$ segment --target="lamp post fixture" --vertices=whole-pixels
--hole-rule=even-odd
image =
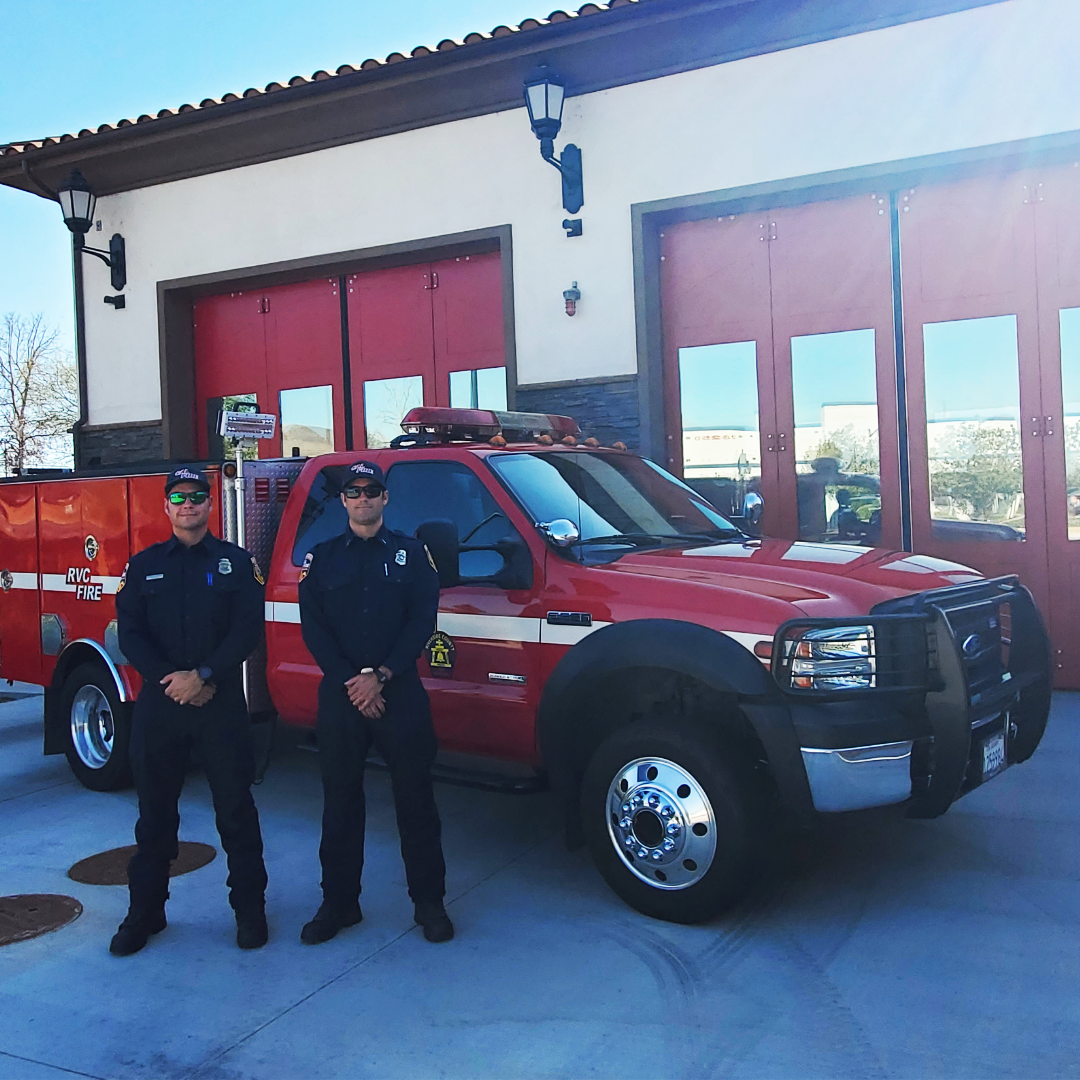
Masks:
[[[119,291],[126,287],[126,256],[124,239],[119,233],[112,235],[107,252],[87,246],[84,240],[93,223],[97,197],[78,168],[72,170],[68,179],[57,187],[56,195],[62,211],[64,222],[72,234],[74,256],[77,260],[82,252],[89,253],[100,259],[110,268],[112,289]],[[122,307],[121,298],[107,298],[117,307]]]
[[[562,197],[564,209],[571,214],[578,214],[583,204],[582,154],[575,144],[566,144],[560,158],[555,155],[554,140],[561,128],[563,106],[565,98],[565,80],[549,70],[546,65],[541,65],[533,76],[524,83],[524,96],[533,132],[539,140],[542,158],[560,171],[562,178]],[[581,235],[581,222],[564,221],[563,225],[569,235]]]

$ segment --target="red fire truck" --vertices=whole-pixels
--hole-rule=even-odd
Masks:
[[[681,922],[706,919],[739,898],[777,812],[802,818],[900,803],[913,818],[939,816],[960,796],[1033,753],[1045,729],[1050,697],[1049,644],[1030,594],[1013,578],[985,579],[970,569],[934,558],[861,546],[751,539],[684,483],[638,455],[585,440],[567,417],[422,408],[410,413],[392,447],[362,451],[388,475],[388,525],[425,539],[438,567],[442,589],[437,628],[420,662],[443,753],[492,774],[545,777],[562,798],[570,838],[587,841],[603,877],[628,903],[648,914]],[[169,535],[161,498],[164,463],[158,469],[8,481],[0,485],[0,676],[45,686],[45,753],[65,753],[81,783],[100,791],[128,783],[129,710],[140,682],[118,647],[113,596],[129,554]],[[265,645],[247,664],[248,703],[254,717],[275,713],[289,724],[313,726],[320,672],[301,640],[297,587],[306,553],[347,526],[336,477],[361,451],[308,459],[262,460],[209,466],[217,509],[216,530],[245,544],[267,571]]]

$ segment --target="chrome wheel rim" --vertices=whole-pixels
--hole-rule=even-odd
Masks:
[[[72,702],[70,718],[72,742],[80,761],[91,769],[100,769],[107,764],[112,754],[115,729],[112,710],[103,692],[95,685],[85,685],[78,690]]]
[[[716,820],[710,801],[698,781],[683,767],[666,759],[650,757],[632,760],[619,770],[609,786],[606,806],[609,838],[630,872],[653,888],[672,890],[689,888],[702,879],[712,865],[716,851]]]

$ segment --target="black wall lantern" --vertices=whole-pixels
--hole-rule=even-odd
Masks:
[[[548,69],[546,65],[541,65],[536,74],[525,82],[524,95],[533,131],[540,141],[542,158],[560,171],[562,178],[562,198],[564,210],[572,214],[577,214],[583,204],[582,156],[580,150],[575,144],[566,144],[560,158],[555,156],[554,141],[561,128],[563,106],[565,98],[565,81]],[[573,223],[577,226],[571,233],[571,222],[563,222],[570,235],[580,235],[580,223]]]
[[[100,259],[110,268],[112,289],[119,291],[126,287],[126,259],[124,238],[118,233],[111,236],[108,252],[85,246],[85,236],[93,224],[96,197],[92,189],[78,169],[73,169],[68,179],[57,188],[56,195],[61,207],[65,224],[72,233],[74,249],[77,257],[80,252],[89,253]]]

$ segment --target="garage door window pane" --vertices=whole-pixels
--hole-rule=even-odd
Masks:
[[[1024,539],[1024,499],[1019,417],[1019,373],[1016,316],[1007,315],[924,325],[925,384],[931,515],[935,536],[945,539],[987,541]]]
[[[684,477],[722,477],[737,480],[760,476],[760,443],[758,413],[756,342],[751,341],[679,348],[680,393],[682,417]]]
[[[799,535],[802,540],[875,543],[880,535],[880,475],[876,381],[875,336],[873,328],[795,337],[790,339],[795,427],[794,436],[798,497]]]
[[[505,411],[507,407],[506,376],[506,367],[497,367],[451,372],[449,377],[450,383],[450,405],[454,408],[474,408]]]
[[[402,434],[401,421],[410,410],[423,406],[423,380],[421,375],[364,382],[364,405],[367,448],[388,447],[392,439]]]
[[[1068,536],[1069,540],[1080,540],[1080,308],[1060,310],[1060,340],[1066,477]]]
[[[279,393],[282,445],[282,455],[308,457],[334,452],[332,387],[328,385],[284,390]]]

